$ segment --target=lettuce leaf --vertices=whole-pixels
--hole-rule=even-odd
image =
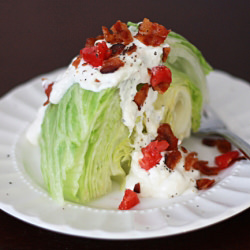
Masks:
[[[119,91],[117,88],[112,88],[99,92],[94,92],[82,89],[78,84],[74,84],[67,92],[58,105],[51,104],[47,109],[42,127],[42,131],[40,143],[41,151],[41,166],[44,179],[48,187],[49,192],[54,199],[61,203],[65,199],[70,201],[83,203],[92,200],[105,194],[111,190],[112,184],[112,179],[118,181],[121,185],[124,183],[126,172],[130,165],[130,153],[132,149],[129,143],[129,131],[122,122],[122,115],[120,106]]]

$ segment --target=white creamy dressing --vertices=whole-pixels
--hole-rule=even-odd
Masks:
[[[150,77],[148,73],[148,69],[162,64],[162,59],[163,47],[169,47],[168,43],[157,47],[147,46],[134,38],[133,42],[126,47],[130,47],[133,43],[137,46],[137,50],[130,55],[118,55],[125,64],[113,73],[103,74],[100,71],[100,67],[93,68],[90,64],[86,65],[82,58],[77,68],[71,63],[63,75],[59,76],[54,83],[53,88],[50,94],[50,102],[57,105],[63,96],[74,83],[79,83],[82,88],[96,92],[109,88],[117,86],[121,90],[119,91],[121,100],[120,104],[123,116],[123,122],[128,128],[130,132],[136,131],[136,137],[133,146],[131,170],[126,179],[126,187],[133,190],[135,184],[139,182],[141,187],[140,197],[170,197],[181,194],[188,189],[195,189],[195,180],[199,175],[198,171],[185,171],[183,167],[183,157],[174,170],[170,172],[165,165],[163,156],[159,164],[147,171],[141,168],[138,162],[143,156],[140,148],[147,146],[157,135],[157,131],[159,124],[163,117],[163,110],[155,110],[153,105],[159,93],[150,88],[147,97],[140,111],[134,101],[134,97],[137,91],[136,86],[140,83],[150,83]],[[43,107],[39,110],[37,118],[33,123],[27,133],[27,137],[31,143],[37,144],[46,107]],[[147,133],[142,133],[146,127]],[[112,45],[107,43],[108,48]]]

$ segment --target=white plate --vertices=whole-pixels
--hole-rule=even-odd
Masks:
[[[0,104],[0,208],[10,214],[22,220],[40,227],[67,234],[94,238],[115,239],[137,239],[173,235],[204,227],[228,218],[250,207],[250,161],[240,161],[216,177],[217,184],[209,190],[190,195],[185,195],[169,200],[143,199],[136,209],[128,211],[120,211],[116,209],[122,197],[122,193],[117,191],[99,200],[85,206],[67,203],[63,206],[58,205],[48,196],[42,180],[39,165],[39,151],[28,144],[22,135],[30,122],[34,119],[37,109],[45,99],[41,85],[41,77],[55,78],[61,70],[57,70],[51,73],[40,76],[15,89],[2,98]],[[211,104],[222,118],[228,125],[231,130],[250,143],[250,114],[249,110],[250,104],[250,88],[247,83],[220,71],[214,71],[208,78]],[[196,139],[192,139],[187,142],[193,149],[198,150],[201,158],[212,158],[216,152],[200,144]]]

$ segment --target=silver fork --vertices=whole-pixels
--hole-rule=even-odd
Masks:
[[[221,119],[218,116],[212,108],[208,105],[207,104],[204,108],[202,119],[201,126],[198,132],[194,133],[194,135],[218,135],[222,136],[229,141],[234,145],[241,150],[244,155],[249,159],[250,159],[250,145],[228,129]]]

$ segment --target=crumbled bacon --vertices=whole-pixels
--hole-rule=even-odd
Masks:
[[[105,39],[104,38],[104,36],[102,35],[100,35],[94,38],[93,37],[91,38],[87,38],[86,40],[85,47],[93,47],[94,46],[96,41],[99,40]]]
[[[123,44],[118,43],[113,45],[110,47],[111,52],[111,56],[113,57],[122,53],[125,47],[125,45]]]
[[[133,39],[132,35],[127,26],[127,25],[119,20],[111,27],[111,32],[112,30],[113,34],[110,33],[107,27],[103,26],[102,29],[104,36],[105,40],[111,44],[122,43],[125,45],[127,45],[133,41]]]
[[[173,133],[171,128],[169,124],[165,123],[164,123],[160,125],[157,131],[158,135],[156,138],[156,140],[162,141],[160,140],[166,140],[169,144],[169,146],[167,150],[169,151],[173,150],[177,150],[178,140]]]
[[[170,47],[164,47],[163,50],[163,54],[162,61],[165,62],[166,62],[167,59],[170,52]]]
[[[140,193],[140,183],[136,183],[138,184],[135,184],[133,191],[137,193]]]
[[[80,56],[79,56],[73,61],[72,65],[77,69],[80,63],[82,57]]]
[[[108,59],[103,61],[103,64],[101,70],[100,68],[100,72],[104,74],[109,73],[115,72],[117,70],[121,67],[124,66],[124,62],[122,61],[117,57],[112,57]]]
[[[164,26],[160,25],[159,24],[154,22],[150,22],[150,20],[146,18],[144,18],[143,22],[140,24],[138,33],[135,37],[143,43],[148,46],[149,45],[154,46],[158,46],[163,43],[170,31],[171,30],[167,30]]]
[[[188,150],[183,146],[181,146],[181,149],[183,153],[188,153]]]
[[[232,147],[230,142],[229,142],[225,139],[217,139],[207,138],[203,138],[202,143],[207,146],[213,147],[216,146],[218,150],[222,153],[226,153],[231,151]]]
[[[47,106],[45,105],[49,104],[50,93],[51,93],[54,82],[50,83],[52,84],[49,84],[45,90],[45,93],[48,99],[47,100],[43,105],[43,106]]]
[[[224,139],[219,139],[216,141],[216,145],[218,149],[221,153],[226,153],[231,151],[232,149],[231,143]]]
[[[180,160],[182,156],[180,151],[178,150],[174,150],[172,151],[167,154],[166,154],[165,158],[165,162],[168,168],[172,169],[173,170],[176,166],[177,164]]]
[[[217,175],[219,173],[220,169],[221,168],[215,167],[209,167],[208,165],[208,161],[205,161],[200,160],[196,161],[193,165],[193,168],[200,171],[201,173],[209,176],[212,175]]]
[[[202,140],[202,144],[203,144],[210,147],[214,147],[216,144],[216,139],[207,138],[203,138]]]
[[[142,107],[147,97],[149,89],[149,84],[144,84],[136,94],[134,98],[134,101],[137,105],[139,110],[141,109],[141,105]]]
[[[190,152],[185,158],[185,160],[184,167],[186,171],[189,171],[198,160],[197,155],[199,155],[195,152]]]
[[[125,50],[124,51],[124,55],[126,52],[129,56],[130,55],[137,50],[137,46],[134,44],[132,44],[132,45]]]
[[[214,184],[215,180],[212,180],[207,178],[204,178],[196,180],[197,189],[200,190],[208,189],[210,187]]]

